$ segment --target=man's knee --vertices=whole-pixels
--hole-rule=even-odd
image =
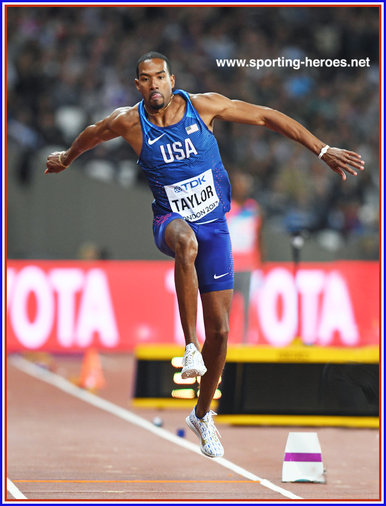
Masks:
[[[207,340],[219,346],[226,344],[228,339],[229,329],[229,325],[228,325],[224,323],[223,325],[217,326],[207,330],[206,335],[206,340]]]
[[[191,263],[195,261],[198,251],[198,243],[195,235],[191,228],[185,222],[179,223],[175,222],[173,227],[167,229],[165,236],[168,245],[174,250],[176,259],[184,263]]]
[[[198,243],[196,238],[193,232],[191,233],[181,232],[178,236],[176,242],[175,253],[177,258],[181,261],[188,263],[193,263],[197,257],[198,249]]]

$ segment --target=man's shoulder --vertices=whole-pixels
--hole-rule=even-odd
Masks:
[[[202,110],[209,111],[216,113],[224,107],[225,102],[229,101],[228,98],[216,92],[207,92],[205,93],[189,94],[191,100],[193,105],[198,111]]]
[[[206,102],[206,103],[220,100],[225,97],[222,95],[216,92],[205,92],[203,93],[189,93],[189,96],[192,101],[199,102]]]
[[[139,107],[139,103],[138,103],[133,106],[123,106],[116,109],[115,109],[111,115],[111,119],[114,120],[128,121],[139,118],[139,113],[138,109]]]
[[[109,126],[114,129],[121,127],[126,127],[124,128],[130,127],[139,122],[139,111],[138,113],[139,102],[133,106],[125,106],[115,109],[112,113],[109,118]]]

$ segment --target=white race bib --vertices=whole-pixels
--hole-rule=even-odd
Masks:
[[[164,186],[172,211],[178,213],[188,221],[193,222],[198,220],[207,215],[211,212],[219,205],[219,201],[214,184],[212,170],[210,169],[198,176],[170,185]]]

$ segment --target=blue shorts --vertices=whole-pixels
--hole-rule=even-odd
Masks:
[[[225,216],[213,222],[201,224],[190,223],[184,220],[192,229],[198,241],[198,252],[195,263],[198,279],[200,293],[230,289],[233,289],[234,277],[233,261],[230,236]],[[177,213],[171,213],[161,216],[155,216],[153,222],[153,232],[155,242],[159,250],[165,254],[174,258],[175,254],[167,245],[165,239],[165,229],[170,222],[176,219],[184,219]]]

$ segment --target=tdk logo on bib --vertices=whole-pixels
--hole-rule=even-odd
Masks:
[[[181,192],[183,188],[185,191],[189,191],[189,190],[206,183],[205,177],[206,173],[203,174],[205,175],[202,175],[192,180],[187,180],[187,182],[181,184],[182,189],[178,186],[175,187],[174,190],[176,193]]]
[[[205,216],[215,209],[219,205],[219,201],[213,179],[212,169],[190,179],[178,182],[172,185],[168,185],[164,187],[172,211],[178,213],[188,221],[194,222]]]
[[[198,153],[190,138],[186,138],[184,143],[177,141],[171,144],[161,145],[160,148],[163,159],[165,163],[171,163],[177,160],[182,160],[190,157],[192,154],[197,155]]]

